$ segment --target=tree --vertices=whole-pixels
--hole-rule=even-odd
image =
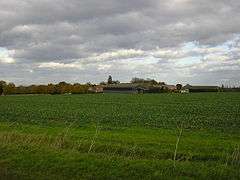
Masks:
[[[131,83],[134,83],[132,84],[137,83],[144,83],[145,80],[141,78],[134,77],[133,79],[132,77]]]
[[[159,85],[166,85],[166,83],[164,82],[158,82]]]
[[[120,81],[118,80],[114,81],[113,80],[113,84],[120,84]]]
[[[56,94],[56,90],[55,85],[54,85],[50,83],[50,84],[47,85],[47,93],[50,94]]]
[[[3,87],[0,83],[0,95],[4,94],[3,93]]]
[[[109,75],[108,80],[108,84],[112,84],[113,82],[112,77],[113,76]]]
[[[103,81],[99,83],[101,84],[99,85],[107,85],[107,83]]]
[[[58,82],[60,83],[55,86],[57,91],[56,90],[56,94],[60,94],[69,93],[69,88],[67,88],[71,85],[67,83],[63,81],[64,82]]]
[[[7,83],[4,81],[0,81],[0,94],[1,96],[4,92],[4,88],[6,87]]]
[[[86,85],[89,86],[95,85],[90,82],[87,82]]]
[[[177,89],[177,90],[181,90],[182,88],[182,84],[178,84],[176,85]]]
[[[156,80],[152,79],[150,79],[149,82],[154,85],[157,85],[158,83]]]
[[[144,83],[154,85],[159,85],[157,84],[162,85],[160,84],[155,80],[150,78],[148,78],[146,79],[134,77],[133,79],[132,77],[131,83],[134,83],[132,84],[137,83]],[[161,81],[160,83],[162,83]]]
[[[14,94],[16,89],[16,88],[14,83],[10,83],[6,85],[4,89],[4,94]]]

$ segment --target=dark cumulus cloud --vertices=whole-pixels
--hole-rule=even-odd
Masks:
[[[240,75],[240,0],[163,0],[159,1],[153,0],[106,0],[102,1],[96,0],[40,0],[10,0],[6,1],[0,0],[0,78],[19,84],[58,82],[63,80],[70,82],[98,82],[104,80],[108,74],[112,74],[117,80],[126,81],[135,76],[153,78],[171,83],[216,84],[239,85]]]

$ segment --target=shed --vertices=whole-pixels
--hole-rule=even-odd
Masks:
[[[138,85],[140,84],[128,83],[122,83],[118,84],[109,84],[105,86],[103,86],[103,92],[106,93],[143,93],[149,90],[148,89],[148,88],[144,86]]]
[[[193,86],[188,84],[181,89],[186,90],[190,92],[218,92],[220,88],[217,86]]]

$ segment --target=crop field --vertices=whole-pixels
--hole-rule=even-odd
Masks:
[[[0,97],[0,179],[106,179],[240,179],[240,93],[194,93],[192,94],[104,94],[66,95],[36,95],[4,96]]]

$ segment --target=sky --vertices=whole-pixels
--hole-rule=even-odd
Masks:
[[[108,75],[112,75],[113,79],[128,82],[132,77],[147,78],[152,78],[172,84],[180,83],[198,85],[225,85],[240,86],[240,0],[102,0],[21,0],[0,0],[0,79],[20,85],[56,83],[63,81],[71,83],[84,83],[89,82],[98,83],[107,79]]]

